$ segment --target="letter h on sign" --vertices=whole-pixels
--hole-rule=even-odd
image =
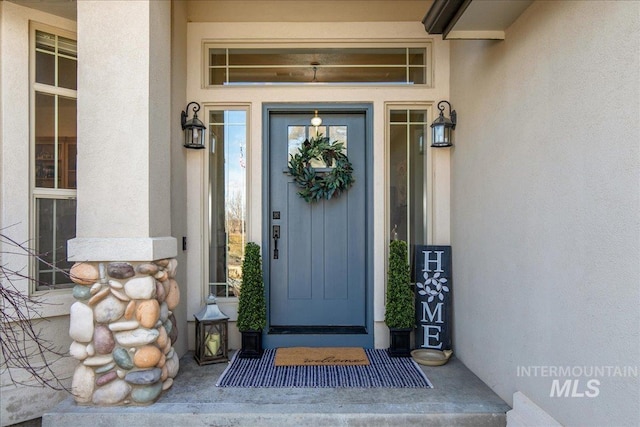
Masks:
[[[431,271],[438,272],[443,272],[442,267],[442,255],[445,251],[427,250],[421,250],[424,257],[422,271],[431,272]],[[435,264],[435,269],[431,269],[432,264]],[[435,259],[433,258],[433,254],[435,254]]]
[[[451,321],[452,301],[451,292],[452,288],[451,273],[451,246],[416,246],[414,271],[416,280],[416,302],[417,324],[419,329],[416,334],[416,348],[427,348],[443,350],[451,348]]]

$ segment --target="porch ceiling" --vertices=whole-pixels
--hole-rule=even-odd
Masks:
[[[77,20],[76,0],[7,0],[10,2],[26,7],[38,10],[47,13],[75,21]]]
[[[422,21],[430,34],[443,34],[444,39],[504,39],[504,32],[533,1],[528,0],[333,0],[188,0],[187,21],[192,22],[370,22]],[[6,0],[16,4],[72,20],[77,20],[76,0]]]
[[[188,0],[188,12],[187,21],[192,22],[343,22],[420,21],[434,0],[259,0]],[[7,0],[16,4],[72,20],[77,20],[76,0]]]
[[[384,22],[411,21],[420,22],[425,13],[431,6],[434,0],[278,0],[189,0],[187,18],[189,22]]]

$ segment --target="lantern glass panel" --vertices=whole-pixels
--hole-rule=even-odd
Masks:
[[[228,361],[228,319],[223,320],[207,321],[200,321],[196,320],[196,337],[195,360],[201,365]]]
[[[439,124],[433,127],[433,144],[438,145],[440,145],[444,143],[445,137],[445,132],[444,125]]]
[[[448,126],[447,125],[444,129],[444,144],[447,145],[451,145],[453,141],[452,140],[452,128]]]
[[[204,146],[204,130],[194,126],[187,125],[184,131],[185,145],[190,146]]]

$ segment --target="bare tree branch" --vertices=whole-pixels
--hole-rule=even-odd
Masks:
[[[46,265],[55,271],[69,276],[67,272],[58,268],[44,259],[45,254],[38,254],[27,246],[27,242],[19,242],[9,237],[0,228],[0,243],[3,251],[0,255],[25,256],[24,268],[16,269],[12,268],[6,263],[0,261],[0,356],[0,373],[6,373],[14,384],[29,386],[43,386],[56,390],[68,390],[63,381],[67,379],[58,377],[53,366],[57,361],[66,356],[66,351],[59,348],[43,336],[43,328],[39,323],[49,321],[41,316],[41,308],[48,303],[19,290],[15,283],[21,280],[27,280],[29,285],[48,286],[50,285],[29,275],[27,266],[30,258]],[[15,369],[25,371],[31,376],[28,380],[20,380],[14,373]]]

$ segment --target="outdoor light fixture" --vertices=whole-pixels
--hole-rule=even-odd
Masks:
[[[184,132],[184,145],[186,148],[199,149],[205,148],[205,126],[198,118],[197,113],[200,109],[200,105],[196,102],[190,102],[187,106],[184,111],[181,112],[181,125]],[[187,121],[189,108],[193,105],[193,118]]]
[[[316,61],[314,61],[309,64],[312,66],[313,76],[311,83],[316,83],[318,82],[317,77],[318,65],[319,67],[320,63]]]
[[[315,110],[315,114],[313,118],[311,120],[311,125],[317,128],[318,127],[322,124],[322,119],[318,116],[318,112],[319,111]]]
[[[431,147],[451,147],[453,144],[453,131],[456,127],[457,117],[456,111],[451,109],[451,104],[447,101],[443,100],[438,103],[437,107],[440,111],[439,117],[433,121],[431,125],[432,131],[432,143]],[[444,116],[444,104],[448,105],[451,118]]]
[[[206,301],[206,305],[194,316],[196,320],[195,342],[195,352],[194,357],[199,365],[215,363],[228,361],[228,318],[225,314],[221,312],[216,303],[216,299],[214,295],[210,294]]]
[[[315,127],[316,135],[318,134],[318,128],[322,123],[322,117],[321,119],[318,115],[318,111],[316,110],[315,109],[315,114],[313,118],[311,120],[311,125]]]

